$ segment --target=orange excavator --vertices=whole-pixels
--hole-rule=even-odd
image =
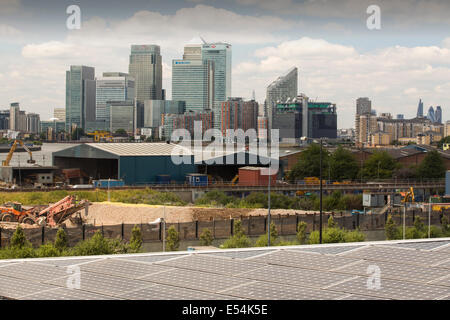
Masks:
[[[31,224],[46,225],[53,227],[57,227],[70,217],[73,214],[84,209],[86,210],[90,204],[89,201],[85,200],[77,201],[74,196],[69,195],[57,202],[48,206],[42,210],[38,208],[24,209],[20,203],[13,203],[12,206],[6,206],[0,207],[0,220],[6,222],[15,222]]]

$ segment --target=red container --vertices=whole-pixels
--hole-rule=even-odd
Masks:
[[[265,169],[266,172],[269,168],[261,167],[243,167],[239,169],[239,186],[267,186],[269,182],[269,175],[263,175],[261,171]],[[277,173],[270,175],[271,181],[271,185],[275,185],[276,181]]]

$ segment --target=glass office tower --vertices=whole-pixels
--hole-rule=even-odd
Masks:
[[[71,132],[73,128],[85,128],[86,121],[91,121],[95,120],[95,68],[84,66],[71,66],[69,71],[66,71],[66,131]]]

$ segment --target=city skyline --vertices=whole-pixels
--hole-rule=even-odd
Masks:
[[[232,96],[241,96],[248,99],[255,89],[257,102],[263,104],[267,85],[295,64],[299,69],[299,91],[315,99],[335,102],[338,110],[338,128],[353,127],[356,97],[368,96],[378,112],[388,112],[394,108],[410,119],[417,113],[417,99],[422,98],[428,106],[443,106],[443,122],[449,119],[445,110],[450,101],[446,94],[450,85],[450,34],[448,30],[448,20],[444,15],[450,4],[444,1],[433,1],[434,6],[425,6],[419,0],[413,5],[404,0],[399,8],[380,0],[383,20],[381,30],[369,31],[366,26],[368,2],[348,0],[325,2],[301,2],[284,1],[275,7],[268,1],[205,1],[201,3],[189,1],[175,1],[168,3],[157,1],[132,1],[126,4],[114,1],[105,6],[103,1],[77,1],[82,11],[82,25],[80,30],[69,30],[65,27],[67,2],[41,1],[37,4],[27,0],[9,0],[0,4],[0,35],[2,39],[0,59],[0,78],[5,85],[0,88],[0,106],[6,109],[11,102],[19,101],[25,110],[41,114],[43,119],[51,118],[53,108],[64,106],[64,73],[70,65],[85,65],[95,67],[97,75],[112,70],[127,72],[130,45],[137,43],[154,43],[161,47],[163,74],[163,88],[167,90],[167,99],[171,99],[171,61],[181,57],[184,45],[199,35],[208,42],[227,42],[233,46]],[[37,5],[43,10],[35,11]]]

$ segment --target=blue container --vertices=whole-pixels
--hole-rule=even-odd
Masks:
[[[99,188],[108,188],[122,187],[125,185],[123,180],[119,180],[113,179],[110,180],[106,179],[102,179],[100,180],[95,180],[93,181],[94,187]]]
[[[157,175],[156,178],[156,183],[159,184],[170,184],[170,175]]]
[[[186,178],[188,184],[194,186],[207,186],[208,184],[208,176],[205,174],[188,174]]]

